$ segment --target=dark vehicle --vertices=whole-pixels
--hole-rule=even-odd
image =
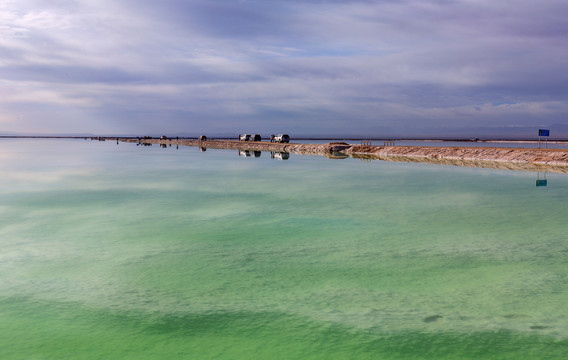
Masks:
[[[204,135],[200,135],[202,136],[199,136],[198,140],[201,141],[206,141],[207,139],[208,138]]]
[[[250,141],[260,141],[262,140],[261,135],[257,134],[253,134],[252,136],[251,134]]]
[[[287,134],[279,134],[274,137],[274,142],[281,143],[289,143],[290,139],[289,135]]]

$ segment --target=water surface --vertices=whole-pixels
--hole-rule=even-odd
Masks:
[[[349,159],[332,160],[316,156],[291,155],[284,162],[265,153],[246,157],[236,151],[152,146],[82,140],[3,140],[0,144],[0,275],[0,351],[3,359],[195,358],[207,359],[562,359],[568,354],[568,282],[566,225],[568,190],[568,178],[563,175]],[[537,180],[546,177],[548,186],[535,186]]]
[[[543,139],[539,145],[538,139],[533,141],[458,141],[418,140],[372,140],[370,144],[378,146],[390,145],[394,142],[394,146],[417,146],[440,147],[490,147],[513,148],[521,148],[536,149],[540,148],[545,149],[568,149],[568,142],[564,141],[545,141]],[[315,143],[344,142],[351,144],[361,144],[361,140],[342,139],[310,140],[302,140],[292,139],[291,142],[296,143]]]

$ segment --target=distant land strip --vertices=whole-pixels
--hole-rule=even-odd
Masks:
[[[416,162],[473,167],[557,173],[568,173],[568,149],[540,149],[489,147],[457,147],[453,146],[443,147],[419,146],[390,146],[349,144],[342,142],[332,142],[324,144],[305,144],[239,141],[233,140],[219,140],[155,139],[109,138],[132,143],[174,145],[190,146],[219,149],[230,149],[247,151],[265,151],[290,153],[306,155],[320,155],[336,159],[348,157],[373,160],[408,162]]]

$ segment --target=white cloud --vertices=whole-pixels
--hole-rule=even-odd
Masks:
[[[1,119],[11,119],[22,114],[27,116],[10,130],[32,130],[39,122],[37,108],[42,108],[42,129],[47,122],[56,131],[63,131],[77,113],[85,114],[83,124],[93,123],[91,128],[103,128],[113,121],[122,129],[139,125],[142,117],[148,125],[156,115],[164,126],[186,131],[196,124],[187,119],[206,119],[212,128],[231,127],[230,119],[248,117],[247,121],[269,122],[271,114],[301,118],[307,128],[320,126],[313,114],[318,111],[337,119],[350,118],[350,127],[373,125],[399,119],[409,127],[416,118],[443,127],[443,122],[463,118],[463,126],[469,126],[489,118],[506,123],[515,116],[566,118],[566,108],[559,100],[568,96],[568,54],[565,50],[568,29],[562,13],[568,6],[562,1],[430,1],[378,2],[356,1],[311,2],[277,1],[266,7],[254,2],[163,0],[165,2],[92,0],[73,1],[5,0],[0,4],[0,73]],[[507,102],[526,104],[519,114],[518,107],[487,105]],[[68,107],[68,120],[59,110]]]
[[[47,88],[41,83],[26,82],[26,83],[21,82],[15,83],[4,81],[0,83],[0,103],[8,104],[13,103],[33,103],[50,104],[60,106],[94,106],[95,102],[91,99],[77,95],[77,93],[68,88],[65,90],[61,89]]]

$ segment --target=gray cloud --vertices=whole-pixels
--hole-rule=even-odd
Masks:
[[[385,133],[414,135],[441,133],[448,129],[469,136],[481,127],[538,126],[566,121],[568,110],[568,57],[567,46],[568,22],[563,15],[568,9],[565,1],[417,1],[227,1],[203,0],[127,1],[93,0],[50,2],[27,0],[7,0],[0,5],[0,73],[0,131],[115,132],[137,133],[147,131],[232,133],[245,126],[269,132],[277,128],[292,133],[350,133],[380,135]]]

